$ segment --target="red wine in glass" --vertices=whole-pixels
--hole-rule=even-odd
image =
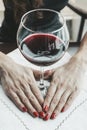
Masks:
[[[47,32],[47,34],[43,33],[35,33],[37,34],[33,34],[28,36],[23,39],[19,47],[20,50],[26,59],[31,62],[38,65],[43,66],[50,65],[59,60],[63,55],[65,51],[65,47],[63,42],[59,37],[52,34],[48,34]]]

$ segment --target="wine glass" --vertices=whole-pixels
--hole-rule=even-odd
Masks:
[[[69,35],[65,21],[63,17],[59,12],[50,9],[46,9],[40,8],[42,9],[35,9],[30,11],[26,13],[22,16],[21,20],[17,33],[17,44],[19,49],[25,58],[30,62],[36,65],[41,66],[40,68],[41,68],[40,84],[39,87],[41,90],[45,90],[46,93],[46,86],[44,83],[44,75],[43,70],[44,72],[44,66],[52,65],[54,63],[61,59],[65,53],[68,47],[69,43]]]

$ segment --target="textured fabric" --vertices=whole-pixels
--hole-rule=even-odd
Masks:
[[[18,25],[16,23],[14,19],[14,15],[13,11],[14,13],[13,9],[14,9],[12,1],[9,1],[5,4],[4,2],[5,7],[5,11],[4,16],[5,16],[3,21],[2,26],[0,29],[0,42],[9,42],[16,41],[16,35],[18,27]],[[68,1],[69,0],[44,0],[44,7],[42,8],[46,8],[53,9],[59,11],[66,6],[66,5]]]

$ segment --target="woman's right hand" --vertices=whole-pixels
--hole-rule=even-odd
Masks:
[[[44,100],[38,87],[35,79],[34,75],[38,75],[39,77],[38,71],[34,71],[31,69],[18,64],[11,59],[11,58],[7,56],[2,53],[0,53],[0,73],[1,83],[6,94],[16,105],[21,111],[25,112],[29,112],[32,116],[36,117],[41,116],[42,118],[44,117],[44,113],[42,111],[42,107]]]

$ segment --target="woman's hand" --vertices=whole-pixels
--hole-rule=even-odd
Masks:
[[[42,116],[44,113],[42,111],[42,105],[44,100],[39,89],[35,80],[34,75],[39,75],[38,72],[39,71],[34,71],[31,69],[27,67],[22,66],[16,63],[10,58],[7,56],[1,53],[0,54],[1,57],[0,62],[0,71],[1,83],[5,92],[7,95],[16,105],[21,111],[26,112],[28,111],[32,116],[36,117],[40,116],[39,115],[40,112]]]
[[[84,67],[83,62],[76,57],[72,57],[69,62],[61,67],[57,68],[54,72],[52,76],[52,79],[51,84],[48,90],[44,103],[43,108],[46,113],[47,111],[47,113],[44,119],[47,120],[50,118],[54,119],[60,112],[63,112],[67,110],[71,105],[74,100],[78,94],[82,85],[83,81],[84,70],[83,69]]]

